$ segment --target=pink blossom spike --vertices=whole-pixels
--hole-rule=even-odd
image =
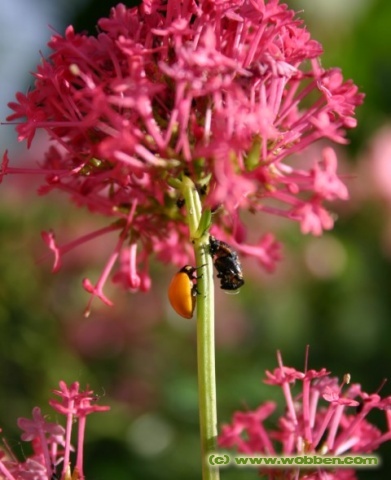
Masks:
[[[286,405],[275,423],[268,417],[277,407],[273,402],[265,402],[253,412],[235,412],[231,424],[223,425],[219,439],[219,446],[228,449],[234,449],[247,455],[258,456],[267,454],[287,456],[298,455],[356,455],[372,453],[383,443],[391,439],[389,407],[391,403],[391,397],[380,398],[377,393],[369,395],[362,392],[360,386],[356,384],[351,385],[346,389],[347,375],[340,386],[336,378],[331,377],[325,368],[318,370],[308,370],[307,359],[304,375],[294,369],[283,365],[281,354],[277,352],[279,366],[273,373],[266,371],[267,379],[265,383],[280,386]],[[357,478],[353,469],[347,470],[343,469],[332,471],[319,466],[308,478],[319,480],[326,478],[341,478],[335,475],[341,471],[348,472],[348,478],[353,480]],[[371,409],[385,409],[387,424],[383,432],[365,419]],[[292,470],[261,469],[259,473],[273,480],[284,478],[291,478]],[[294,397],[286,393],[286,387],[290,388],[294,382],[299,383],[299,393]],[[365,398],[367,405],[358,410],[359,403],[356,398]],[[300,471],[302,475],[307,476],[308,470]],[[268,428],[263,422],[268,418]]]
[[[83,471],[84,436],[87,415],[94,412],[101,412],[109,410],[108,406],[97,405],[98,398],[91,389],[81,390],[77,381],[68,386],[64,381],[59,382],[60,389],[53,391],[61,400],[50,400],[50,404],[57,412],[66,416],[67,429],[58,423],[48,422],[42,415],[39,407],[33,408],[33,419],[19,418],[17,423],[23,432],[21,436],[22,440],[31,442],[32,453],[28,453],[29,449],[24,450],[24,458],[20,461],[10,448],[7,442],[3,439],[3,444],[0,449],[0,478],[6,480],[53,480],[59,478],[63,480],[81,480],[85,478]],[[71,444],[71,432],[72,426],[77,420],[79,424],[79,430],[77,440],[77,456],[76,465],[72,467],[70,459],[70,452],[74,450]],[[62,462],[62,474],[58,471]]]
[[[355,111],[364,98],[351,80],[345,80],[339,68],[323,68],[321,60],[322,47],[311,35],[294,11],[278,0],[185,0],[143,0],[140,6],[129,8],[122,4],[113,7],[108,17],[98,20],[98,36],[79,33],[70,25],[63,34],[55,33],[49,41],[50,57],[42,61],[33,74],[35,85],[26,93],[17,93],[7,120],[16,126],[19,140],[30,146],[38,132],[43,130],[51,141],[44,158],[21,170],[10,166],[7,152],[3,157],[0,180],[6,175],[38,172],[43,176],[39,194],[48,194],[57,189],[70,197],[76,205],[112,220],[125,219],[132,205],[137,202],[133,220],[127,232],[131,244],[119,246],[106,264],[100,278],[107,280],[114,259],[120,259],[119,272],[112,273],[116,283],[131,291],[149,289],[150,275],[145,269],[156,251],[159,260],[177,265],[178,255],[168,256],[175,248],[183,258],[182,265],[192,262],[186,213],[178,204],[179,192],[171,188],[172,180],[188,175],[195,184],[204,186],[203,206],[214,210],[214,228],[221,232],[229,244],[237,243],[239,252],[257,260],[261,267],[272,273],[281,257],[279,245],[272,232],[261,231],[257,245],[248,245],[245,234],[239,243],[236,237],[237,220],[243,211],[274,215],[298,222],[303,234],[320,235],[334,226],[334,218],[325,207],[326,202],[348,199],[348,191],[339,173],[336,155],[331,146],[324,148],[320,162],[316,154],[310,155],[304,168],[299,159],[306,149],[320,140],[342,144],[347,143],[347,131],[356,126]],[[44,239],[55,254],[54,270],[59,269],[61,249],[50,235]],[[102,284],[94,286],[86,280],[83,288],[107,303]],[[177,242],[166,254],[162,253],[169,237]]]
[[[46,470],[49,479],[52,473],[52,464],[46,438],[46,434],[51,435],[62,435],[63,431],[63,428],[56,424],[47,422],[44,420],[39,407],[35,407],[32,412],[33,416],[32,420],[25,418],[18,418],[18,425],[24,432],[21,437],[25,441],[31,441],[35,439],[39,440]]]

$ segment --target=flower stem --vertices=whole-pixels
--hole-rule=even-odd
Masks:
[[[182,183],[182,191],[187,209],[190,236],[194,246],[196,261],[196,267],[203,267],[198,270],[199,278],[197,284],[197,352],[200,428],[202,463],[202,480],[219,480],[219,472],[217,468],[210,465],[208,461],[208,453],[216,451],[217,427],[215,366],[214,325],[214,298],[213,265],[212,259],[208,252],[209,242],[209,232],[197,232],[201,217],[202,207],[199,195],[193,182],[188,177],[184,177]]]

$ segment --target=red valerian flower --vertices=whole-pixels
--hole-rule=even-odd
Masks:
[[[302,232],[317,235],[333,227],[333,218],[324,206],[324,201],[348,198],[347,189],[337,175],[337,159],[331,147],[325,148],[321,157],[306,168],[297,167],[293,155],[320,139],[346,144],[346,130],[355,126],[354,112],[364,97],[351,81],[344,81],[339,68],[324,69],[320,64],[321,45],[313,39],[292,10],[278,0],[145,0],[139,7],[129,8],[122,4],[112,8],[110,17],[98,20],[99,33],[96,37],[76,33],[71,25],[63,36],[55,33],[48,44],[53,53],[36,68],[34,87],[27,94],[17,93],[15,102],[8,104],[14,113],[6,120],[17,123],[18,137],[30,146],[38,129],[47,131],[53,144],[38,168],[46,180],[39,193],[46,194],[55,188],[69,194],[75,203],[113,219],[110,227],[89,234],[69,244],[57,246],[51,233],[44,233],[44,239],[55,254],[55,269],[59,268],[62,254],[78,244],[116,229],[120,232],[118,241],[97,285],[85,279],[84,288],[110,305],[102,288],[118,259],[121,265],[114,279],[131,291],[149,289],[149,257],[157,252],[159,259],[181,265],[191,262],[185,211],[178,202],[178,192],[170,186],[170,180],[187,175],[200,187],[204,205],[215,210],[214,227],[244,255],[255,255],[267,270],[272,270],[279,257],[277,243],[267,231],[258,246],[247,245],[240,213],[242,209],[282,216],[300,222]],[[31,171],[10,167],[5,153],[0,176]]]
[[[98,397],[94,396],[92,390],[80,391],[78,381],[68,387],[66,382],[60,381],[60,389],[53,392],[62,398],[62,402],[53,400],[48,403],[58,412],[67,416],[66,428],[54,422],[48,422],[41,412],[39,407],[33,408],[32,419],[18,418],[18,425],[23,432],[21,436],[22,440],[32,442],[33,454],[22,462],[18,461],[6,444],[4,449],[7,455],[3,455],[0,450],[0,477],[9,480],[52,480],[56,478],[80,480],[84,479],[83,468],[83,457],[84,435],[86,423],[86,416],[91,413],[107,411],[111,407],[96,405]],[[78,422],[77,449],[77,455],[74,469],[71,473],[70,453],[73,449],[71,442],[72,427],[76,418]],[[57,475],[58,465],[62,465],[61,474]]]
[[[267,371],[265,383],[281,387],[286,403],[286,411],[279,417],[276,428],[270,427],[270,417],[275,411],[278,405],[273,402],[266,402],[253,411],[235,413],[231,424],[223,425],[219,439],[219,446],[225,448],[234,448],[239,452],[248,455],[325,455],[368,454],[375,451],[383,442],[391,440],[391,396],[382,398],[377,394],[368,394],[362,391],[360,384],[345,385],[351,380],[347,374],[342,384],[338,384],[337,378],[331,377],[326,369],[301,371],[283,365],[280,353],[278,353],[279,367],[272,373]],[[315,480],[328,479],[357,478],[353,470],[341,469],[335,471],[318,467],[315,472],[306,470],[302,477]],[[386,428],[383,433],[366,419],[372,409],[384,411],[386,418]],[[271,479],[281,479],[302,478],[297,471],[269,469],[263,472]],[[295,396],[292,391],[296,382],[300,382],[302,387]]]

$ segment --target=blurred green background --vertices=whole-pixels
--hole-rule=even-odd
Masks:
[[[60,379],[88,384],[113,408],[109,413],[92,415],[87,423],[86,468],[87,479],[200,479],[197,396],[195,324],[176,317],[167,303],[166,288],[175,268],[153,265],[153,288],[148,294],[128,294],[113,288],[109,293],[115,300],[115,309],[103,306],[96,300],[89,320],[81,315],[89,298],[80,285],[84,277],[96,279],[104,262],[106,245],[93,244],[65,258],[64,268],[54,276],[39,232],[53,227],[61,240],[70,240],[104,221],[77,210],[61,196],[35,197],[33,179],[7,178],[0,188],[0,424],[8,442],[20,456],[28,449],[20,444],[16,418],[29,415],[36,404],[49,414],[48,398]],[[345,173],[352,198],[348,204],[332,205],[338,217],[335,229],[320,238],[302,237],[296,224],[260,218],[257,237],[270,227],[284,244],[284,259],[273,276],[256,270],[252,262],[242,261],[247,283],[238,296],[228,296],[217,290],[217,365],[219,422],[229,422],[235,409],[252,408],[271,398],[283,404],[280,390],[263,384],[264,370],[276,367],[276,350],[281,349],[285,364],[303,370],[306,344],[310,345],[310,368],[326,368],[341,378],[346,372],[368,392],[374,392],[391,373],[391,191],[379,184],[374,165],[386,154],[391,165],[391,4],[388,0],[292,0],[288,5],[300,11],[313,37],[324,45],[323,65],[341,67],[345,78],[351,78],[366,95],[365,103],[358,111],[359,127],[350,134],[350,145],[339,150],[341,173]],[[31,82],[28,72],[34,69],[50,35],[49,24],[61,33],[70,22],[79,30],[94,32],[97,19],[106,15],[113,3],[106,0],[87,1],[0,0],[1,29],[0,68],[2,121],[7,114],[6,104],[17,90],[26,90]],[[391,468],[391,443],[379,449],[384,463],[380,469],[360,471],[359,478],[384,480]],[[13,158],[25,151],[16,145],[11,127],[2,126],[0,136],[2,151],[9,147]],[[258,478],[255,470],[224,470],[223,479]],[[368,418],[386,429],[383,417]],[[391,395],[391,385],[387,382],[380,394]]]

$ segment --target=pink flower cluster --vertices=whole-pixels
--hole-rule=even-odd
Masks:
[[[319,57],[323,50],[289,8],[278,0],[144,0],[139,7],[128,8],[121,3],[112,9],[110,17],[99,19],[97,37],[76,33],[70,25],[63,36],[55,34],[48,44],[53,53],[36,69],[34,87],[27,94],[17,93],[15,102],[9,104],[14,113],[6,120],[17,123],[18,138],[30,145],[38,129],[46,131],[52,143],[37,169],[45,178],[40,194],[56,189],[68,193],[77,205],[114,219],[109,226],[66,245],[58,246],[52,233],[44,232],[44,239],[56,257],[55,269],[59,267],[62,254],[80,243],[115,230],[119,231],[119,238],[97,284],[85,281],[84,288],[110,305],[103,293],[103,285],[118,260],[119,268],[114,279],[129,290],[146,290],[150,287],[149,256],[183,266],[191,256],[185,210],[169,180],[188,175],[199,186],[204,205],[214,210],[214,234],[234,244],[242,254],[253,256],[270,271],[280,257],[278,245],[272,234],[264,232],[256,245],[246,245],[246,228],[239,215],[241,210],[270,213],[299,221],[302,232],[318,235],[333,226],[333,219],[323,202],[348,198],[347,189],[337,175],[337,158],[332,148],[328,147],[306,167],[295,165],[294,155],[320,139],[346,144],[346,130],[355,127],[355,109],[364,99],[351,80],[345,82],[338,68],[323,69]],[[10,167],[5,153],[0,176],[31,171]]]
[[[253,411],[234,413],[232,424],[223,426],[219,439],[219,446],[225,448],[234,448],[247,455],[301,455],[308,454],[327,455],[366,454],[374,452],[382,443],[391,440],[391,395],[382,399],[378,393],[368,394],[363,392],[359,384],[353,384],[344,389],[350,375],[345,376],[344,382],[339,386],[337,378],[331,377],[326,369],[301,371],[283,365],[281,355],[278,354],[279,367],[272,372],[266,371],[266,384],[281,386],[286,404],[286,412],[279,418],[277,428],[268,431],[267,423],[277,406],[274,402],[266,402]],[[353,470],[344,469],[333,471],[319,469],[308,474],[304,477],[312,480],[337,479],[357,479]],[[387,427],[384,433],[367,420],[369,412],[375,409],[385,412]],[[299,478],[293,470],[285,471],[268,469],[267,474],[270,479],[284,479]],[[292,390],[295,382],[300,382],[302,386],[299,393],[294,396]]]
[[[67,420],[65,429],[60,425],[46,420],[39,407],[33,408],[32,419],[18,418],[18,425],[23,431],[21,439],[32,443],[33,454],[22,462],[18,461],[7,445],[0,452],[0,477],[9,480],[52,480],[56,479],[67,480],[83,480],[83,449],[86,418],[89,413],[107,411],[110,407],[96,405],[98,399],[91,390],[80,391],[78,381],[68,387],[65,382],[60,381],[60,390],[55,390],[54,394],[61,397],[61,401],[52,400],[48,403],[58,412],[66,416]],[[75,467],[71,473],[70,454],[72,449],[71,442],[71,432],[76,419],[78,423],[77,448]],[[61,474],[57,476],[58,470],[61,463]]]

